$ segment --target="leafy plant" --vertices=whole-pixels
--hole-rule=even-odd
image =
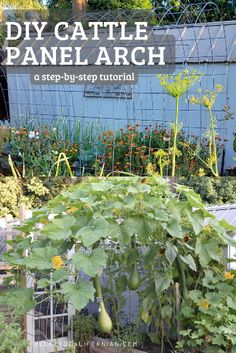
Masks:
[[[121,328],[118,336],[116,335],[113,336],[113,341],[118,343],[120,346],[124,348],[125,352],[132,352],[133,348],[139,348],[141,349],[143,347],[146,336],[143,332],[134,325],[129,324]]]
[[[210,169],[213,175],[217,177],[219,176],[218,167],[218,157],[216,141],[216,123],[212,110],[216,101],[218,95],[222,90],[223,89],[222,85],[218,84],[216,87],[215,91],[205,90],[204,94],[202,96],[198,97],[192,96],[190,100],[191,104],[198,104],[203,106],[206,107],[209,113],[210,121],[210,131],[206,133],[206,136],[209,140],[209,153],[207,161],[202,161],[205,165],[206,167]],[[199,94],[203,91],[199,90]]]
[[[18,217],[19,213],[20,205],[23,204],[25,205],[27,209],[30,209],[42,207],[47,204],[48,201],[53,198],[59,193],[69,187],[69,186],[79,182],[79,178],[36,178],[36,177],[28,179],[16,179],[12,177],[2,177],[0,180],[0,217],[4,217],[10,215],[14,217]]]
[[[196,71],[189,72],[188,70],[184,70],[176,75],[177,76],[165,75],[163,74],[158,76],[160,84],[164,91],[175,99],[175,122],[173,126],[173,137],[172,160],[172,177],[176,176],[175,175],[176,163],[176,156],[178,152],[177,145],[177,137],[180,129],[179,120],[179,100],[196,82],[200,80],[200,73],[196,73]]]
[[[152,7],[150,0],[130,0],[126,1],[122,0],[89,0],[88,3],[91,9],[101,10],[108,9],[118,9],[122,8],[127,9],[151,9]]]
[[[127,290],[128,277],[135,264],[140,274],[140,285],[137,290],[140,298],[140,319],[148,326],[150,338],[161,345],[162,352],[165,344],[177,339],[180,331],[176,330],[179,315],[174,309],[176,305],[175,286],[180,283],[179,308],[191,297],[192,290],[202,290],[201,283],[203,271],[210,268],[214,276],[224,272],[225,261],[224,248],[227,244],[235,247],[235,242],[226,233],[236,229],[223,220],[218,223],[213,215],[207,211],[199,196],[192,190],[182,185],[175,185],[175,192],[171,191],[167,181],[158,177],[131,177],[129,178],[89,179],[63,193],[50,202],[48,206],[35,212],[33,218],[27,221],[20,229],[25,235],[10,242],[11,248],[5,256],[5,260],[13,267],[13,276],[9,280],[16,285],[9,291],[2,293],[0,302],[15,306],[19,305],[27,311],[35,305],[33,289],[21,287],[22,282],[16,273],[25,274],[34,277],[35,272],[42,274],[40,281],[36,282],[36,288],[47,288],[50,284],[59,287],[64,300],[69,300],[79,312],[96,296],[99,310],[98,317],[101,330],[106,333],[111,331],[111,322],[106,299],[106,290],[100,286],[100,277],[109,263],[109,258],[113,256],[113,263],[120,268],[117,272],[121,292]],[[75,249],[73,257],[68,257],[68,251]],[[27,248],[28,256],[23,256]],[[80,277],[82,271],[86,276]],[[206,293],[202,291],[203,298]],[[51,278],[47,275],[51,272]]]
[[[95,319],[91,316],[86,316],[81,314],[77,314],[73,319],[73,336],[74,342],[76,346],[77,347],[76,352],[82,353],[90,351],[89,350],[89,343],[91,340],[93,336],[96,327],[96,323]]]
[[[177,183],[183,184],[191,188],[198,194],[199,194],[206,204],[216,205],[223,204],[234,204],[236,201],[236,178],[232,177],[223,177],[219,178],[203,176],[204,177],[194,177],[189,178],[179,178]]]
[[[19,317],[15,317],[14,320],[12,318],[12,322],[7,322],[6,316],[5,318],[4,315],[0,313],[0,333],[1,331],[0,340],[0,349],[1,353],[21,353],[26,349],[28,345],[26,340],[24,338],[24,333],[22,330],[21,326],[17,320],[19,320]]]
[[[181,332],[182,339],[177,346],[180,352],[186,349],[194,349],[199,352],[210,353],[216,352],[220,353],[227,352],[234,352],[236,345],[236,336],[235,332],[236,324],[236,306],[235,302],[236,284],[234,272],[225,272],[221,274],[215,274],[208,268],[201,277],[199,289],[190,291],[188,301],[183,304],[181,312],[182,319],[189,322],[189,327]]]

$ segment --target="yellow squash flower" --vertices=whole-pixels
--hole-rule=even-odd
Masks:
[[[56,270],[60,270],[63,265],[64,265],[64,261],[62,260],[61,256],[54,256],[51,260],[51,261],[53,265]]]
[[[80,209],[74,206],[73,206],[65,212],[68,214],[72,214],[78,211]]]
[[[203,177],[201,176],[205,176],[205,172],[203,168],[199,168],[198,172],[198,176]]]
[[[199,304],[199,308],[200,307],[207,310],[209,307],[209,301],[207,299],[203,299]]]
[[[232,279],[236,276],[230,272],[224,272],[224,278],[227,280]]]

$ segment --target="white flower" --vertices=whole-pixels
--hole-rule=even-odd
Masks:
[[[29,138],[35,138],[36,136],[35,132],[34,131],[30,131],[28,135]]]
[[[124,219],[123,218],[120,218],[116,219],[116,221],[119,225],[123,223],[124,221]]]

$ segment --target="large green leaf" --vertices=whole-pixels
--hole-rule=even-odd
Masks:
[[[172,281],[167,275],[159,273],[156,273],[154,276],[155,287],[157,295],[161,294],[164,290],[168,289]]]
[[[81,279],[78,284],[76,284],[69,282],[62,284],[61,289],[62,290],[62,294],[64,294],[66,300],[71,301],[72,304],[75,309],[79,311],[83,309],[89,302],[89,301],[94,299],[94,296],[95,290],[91,282]]]
[[[178,248],[173,244],[169,242],[167,242],[166,246],[165,255],[167,259],[170,264],[171,265],[172,265],[176,258],[178,252]]]
[[[76,220],[73,216],[69,216],[67,215],[61,218],[54,218],[49,224],[45,225],[43,229],[42,230],[42,234],[49,238],[49,239],[56,240],[64,240],[71,236],[72,233],[70,228],[75,224]]]
[[[136,216],[130,216],[126,217],[122,225],[121,226],[123,233],[124,238],[125,238],[127,242],[134,234],[137,234],[138,238],[148,240],[150,236],[155,230],[157,225],[154,219],[150,219],[150,218],[143,215],[138,215]]]
[[[109,224],[105,219],[101,217],[89,222],[89,224],[81,228],[77,234],[77,238],[83,241],[84,246],[89,247],[95,243],[99,240],[108,236],[109,232]]]
[[[126,243],[130,241],[130,238],[123,230],[122,224],[118,224],[115,220],[115,223],[114,220],[109,220],[109,233],[108,233],[111,238],[116,241],[119,241],[120,244],[122,244]]]
[[[185,196],[186,197],[188,202],[191,207],[202,208],[204,208],[204,205],[201,199],[200,195],[196,194],[194,191],[183,185],[177,185],[176,187],[177,191],[182,192]]]
[[[102,249],[95,249],[89,254],[87,254],[83,252],[76,252],[76,254],[72,256],[72,261],[78,271],[82,270],[88,275],[92,277],[94,277],[106,264],[107,256],[104,250]]]
[[[53,268],[53,264],[52,264],[51,260],[54,256],[59,255],[59,252],[57,248],[47,247],[45,248],[35,248],[30,255],[22,259],[22,264],[32,269],[44,270]]]
[[[162,225],[165,230],[173,237],[182,239],[183,237],[183,230],[181,226],[181,225],[177,219],[173,218],[168,222],[170,223],[164,224]]]
[[[210,224],[212,228],[216,231],[218,235],[222,240],[225,244],[229,245],[236,248],[236,242],[231,235],[226,233],[229,232],[229,233],[235,231],[235,226],[229,224],[226,220],[222,220],[219,222],[215,221],[217,220],[212,220]]]
[[[36,303],[34,297],[34,292],[33,288],[16,288],[9,290],[0,292],[0,305],[3,305],[8,306],[17,310],[17,312],[22,314],[27,312],[31,310],[35,307]]]
[[[204,214],[204,210],[200,209],[193,211],[192,208],[187,208],[185,211],[190,223],[192,223],[191,224],[196,235],[197,235],[201,232],[202,226],[203,228],[205,218]]]
[[[195,250],[197,255],[199,255],[200,264],[204,267],[206,267],[210,261],[210,260],[214,259],[212,260],[220,261],[219,250],[218,242],[217,240],[213,238],[211,239],[207,239],[204,237],[199,237],[197,240]]]
[[[107,192],[111,190],[114,186],[114,184],[108,181],[104,181],[96,183],[91,183],[90,186],[91,190],[92,190],[96,192]]]
[[[195,261],[193,257],[189,254],[188,255],[182,256],[180,256],[181,260],[190,267],[190,269],[194,270],[192,271],[197,271],[197,269]]]
[[[68,273],[66,270],[62,269],[61,270],[55,271],[53,272],[51,277],[49,278],[41,278],[41,279],[37,281],[37,287],[40,288],[45,288],[51,285],[54,285],[63,281],[67,279],[68,277]]]

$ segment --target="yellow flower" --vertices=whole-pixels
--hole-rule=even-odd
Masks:
[[[199,306],[200,307],[207,310],[209,307],[209,301],[206,299],[202,299],[204,300],[200,300],[202,301],[198,304]]]
[[[154,152],[154,156],[157,158],[162,157],[168,157],[168,153],[165,151],[161,149],[157,150],[159,151]]]
[[[51,260],[51,261],[53,265],[56,270],[60,270],[63,265],[64,265],[64,261],[62,260],[61,256],[54,256]]]
[[[66,213],[69,214],[71,214],[76,212],[80,209],[78,208],[73,206],[74,207],[70,207],[72,208],[68,209]]]
[[[155,168],[155,167],[151,162],[149,163],[148,164],[146,168],[147,174],[151,176],[152,176],[156,175]]]
[[[199,168],[198,172],[198,176],[203,177],[201,176],[205,176],[205,172],[203,168]]]
[[[226,280],[231,279],[232,279],[236,276],[230,272],[224,272],[224,277]]]

